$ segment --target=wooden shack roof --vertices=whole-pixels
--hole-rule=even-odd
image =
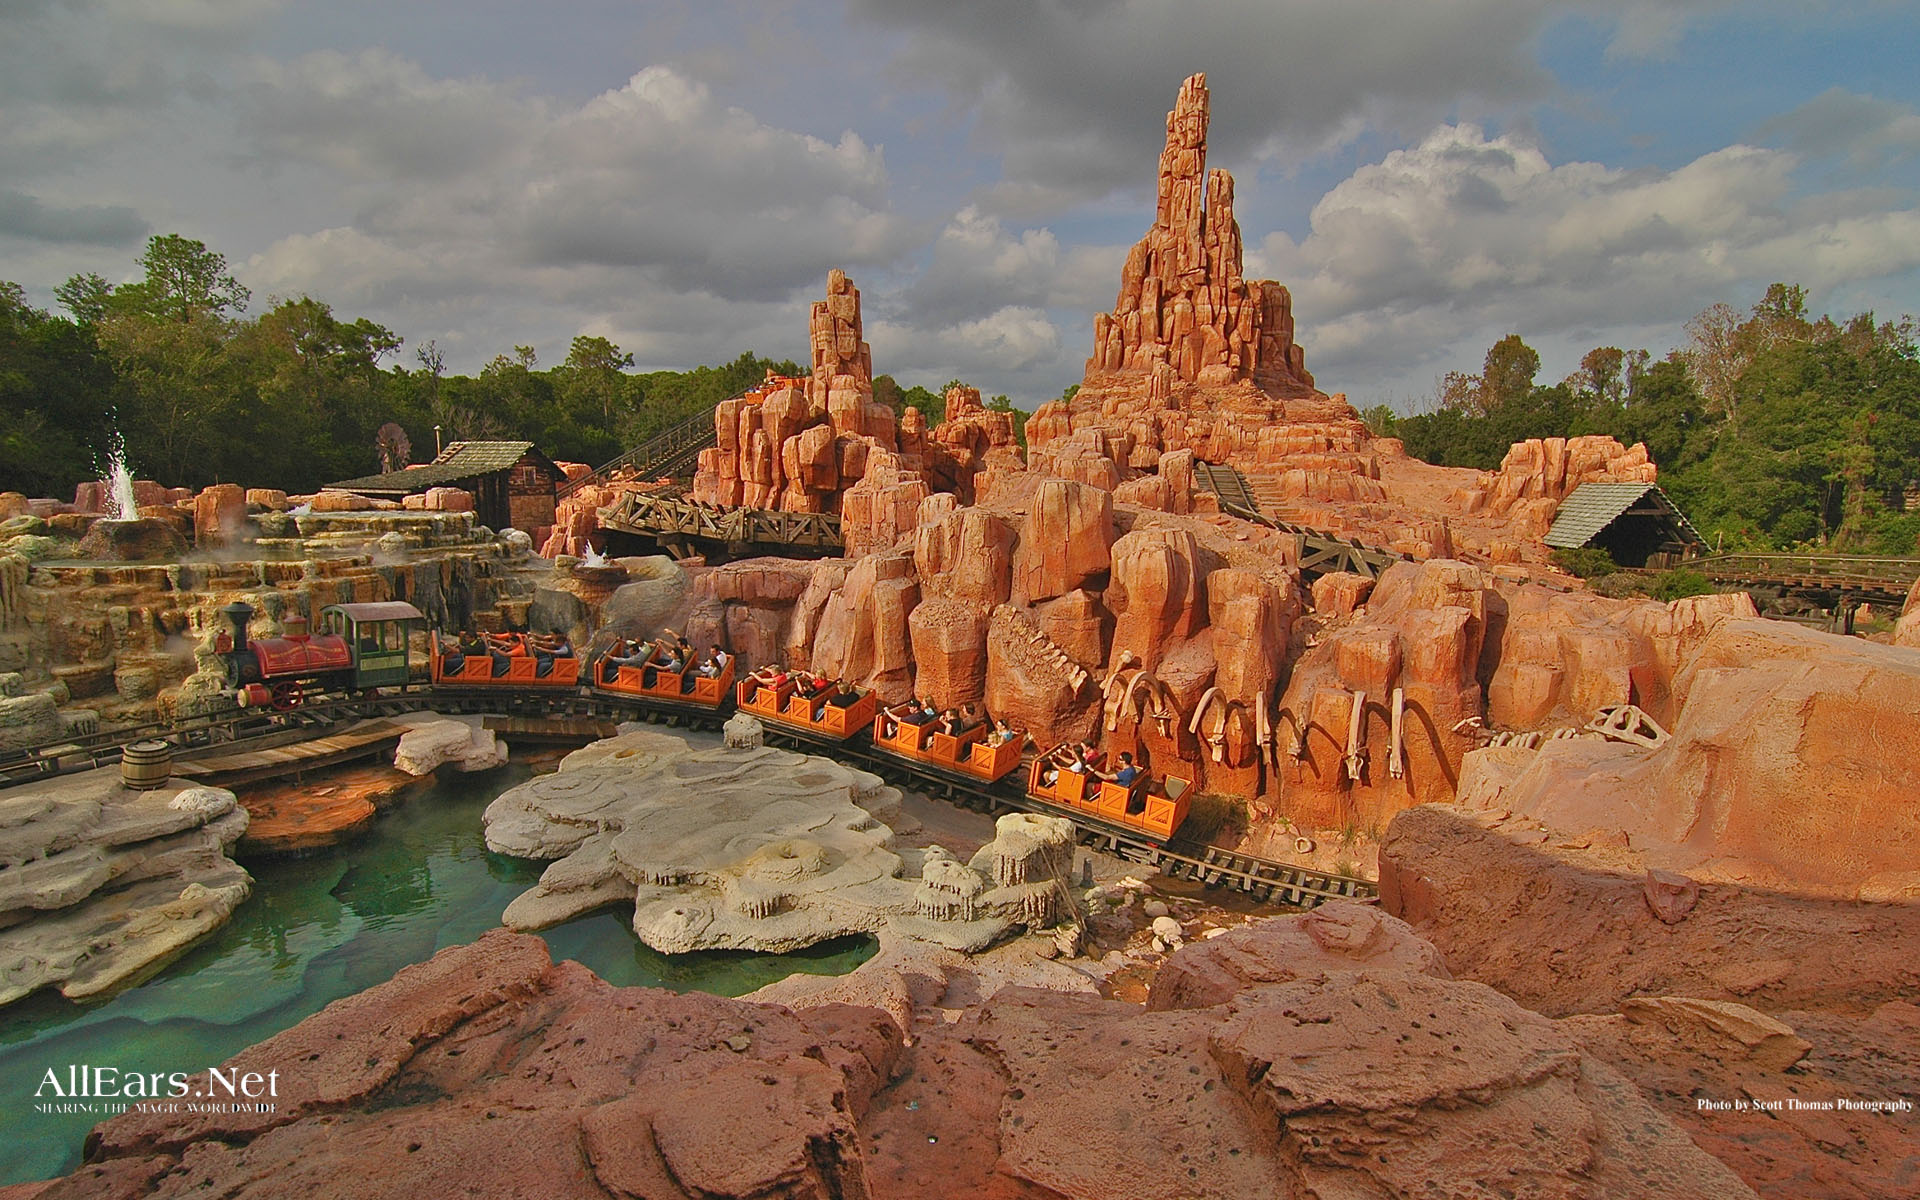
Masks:
[[[556,480],[565,476],[531,441],[460,441],[448,444],[432,463],[407,467],[399,471],[330,483],[327,488],[364,494],[412,494],[438,486],[453,486],[460,482],[511,468],[530,454],[553,470]]]
[[[1645,482],[1623,483],[1588,483],[1580,485],[1561,503],[1551,527],[1544,540],[1549,547],[1564,549],[1584,547],[1616,520],[1638,507],[1640,515],[1660,517],[1670,520],[1675,532],[1675,540],[1702,545],[1705,540],[1658,485]]]

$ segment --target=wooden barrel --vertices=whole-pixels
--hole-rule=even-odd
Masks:
[[[172,745],[165,740],[144,740],[129,744],[124,748],[121,765],[124,787],[133,790],[151,790],[165,785],[172,776]]]

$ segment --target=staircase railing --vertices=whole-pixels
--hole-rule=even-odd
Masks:
[[[637,477],[656,477],[680,473],[696,457],[699,451],[717,444],[713,408],[701,412],[649,439],[577,480],[568,481],[556,489],[556,499],[564,499],[585,487],[606,482],[616,470],[632,467]]]

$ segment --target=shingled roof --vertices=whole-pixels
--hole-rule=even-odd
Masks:
[[[448,444],[432,463],[408,467],[399,471],[330,483],[328,488],[359,493],[388,493],[411,494],[438,486],[447,486],[512,467],[530,452],[544,459],[531,441],[460,441]]]
[[[1651,507],[1661,510],[1673,521],[1679,540],[1699,544],[1705,541],[1657,484],[1643,482],[1623,483],[1590,483],[1579,485],[1561,504],[1544,542],[1551,548],[1571,549],[1587,546],[1608,526],[1646,499]]]

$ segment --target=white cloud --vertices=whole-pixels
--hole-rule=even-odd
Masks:
[[[1855,170],[1868,171],[1885,166],[1893,160],[1920,155],[1920,113],[1910,106],[1858,93],[1837,86],[1827,90],[1793,110],[1759,126],[1762,137],[1781,137],[1789,147],[1807,156],[1841,156]]]
[[[1064,0],[1038,5],[1021,0],[852,0],[855,15],[906,37],[894,73],[902,80],[936,81],[956,105],[976,111],[980,141],[1003,155],[1003,180],[981,194],[998,214],[1033,220],[1113,189],[1147,184],[1163,116],[1183,76],[1205,70],[1216,93],[1232,101],[1215,107],[1210,147],[1215,162],[1297,157],[1344,144],[1372,127],[1415,131],[1458,106],[1512,106],[1549,96],[1557,86],[1537,61],[1539,36],[1551,23],[1573,15],[1611,28],[1619,56],[1664,53],[1694,15],[1724,7],[1728,0],[1642,0],[1623,10],[1604,0],[1379,0],[1358,7],[1348,0],[1188,0]]]
[[[1629,171],[1581,161],[1554,165],[1539,149],[1513,136],[1489,137],[1475,126],[1439,127],[1419,144],[1361,168],[1328,192],[1312,210],[1311,233],[1298,245],[1284,234],[1269,235],[1252,257],[1249,273],[1271,274],[1292,286],[1310,363],[1322,380],[1339,387],[1343,377],[1404,377],[1470,336],[1500,329],[1537,337],[1578,327],[1598,331],[1661,324],[1673,329],[1711,302],[1757,293],[1771,280],[1797,280],[1816,292],[1920,268],[1920,208],[1889,207],[1879,194],[1836,192],[1796,196],[1793,154],[1737,144],[1673,169]]]
[[[1059,377],[1079,378],[1080,361],[1063,344],[1061,331],[1045,311],[1032,306],[1008,305],[977,318],[953,323],[907,323],[868,319],[866,333],[874,354],[876,372],[892,374],[904,382],[962,379],[990,394],[1005,391],[1027,407],[1052,396],[1062,385],[1049,382]]]
[[[565,107],[482,80],[440,81],[406,59],[375,50],[352,57],[315,53],[285,67],[265,65],[245,91],[242,124],[262,156],[323,166],[357,190],[356,228],[405,250],[432,249],[443,270],[544,291],[541,272],[558,268],[625,267],[643,274],[627,284],[709,292],[739,300],[766,300],[822,277],[830,266],[853,268],[890,261],[910,245],[914,233],[890,212],[884,153],[849,131],[833,142],[773,127],[740,109],[716,103],[704,85],[657,64],[578,106]],[[486,271],[462,270],[462,263],[486,263]]]

